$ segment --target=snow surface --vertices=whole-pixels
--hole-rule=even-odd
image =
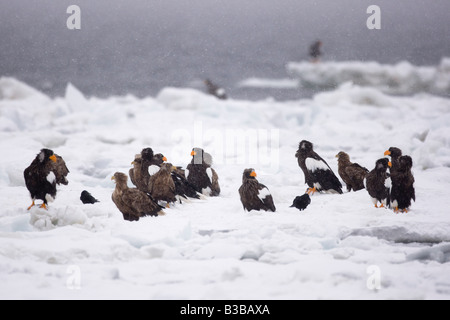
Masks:
[[[326,61],[318,63],[311,63],[306,61],[300,62],[291,62],[287,64],[286,68],[289,74],[300,81],[300,85],[307,87],[333,88],[347,82],[351,82],[357,85],[374,87],[384,92],[392,94],[413,94],[419,92],[426,92],[450,96],[450,58],[443,58],[439,66],[417,66],[413,65],[407,61],[403,61],[393,65],[382,64],[375,62],[343,61],[345,62]]]
[[[371,299],[450,299],[450,291],[450,99],[426,94],[403,97],[392,97],[375,88],[367,88],[346,84],[333,91],[317,94],[312,99],[287,102],[220,100],[192,89],[165,88],[156,96],[140,99],[130,96],[88,99],[72,85],[68,85],[65,97],[52,99],[14,79],[0,78],[0,201],[0,299]],[[202,147],[213,156],[221,188],[221,196],[178,204],[167,209],[164,217],[146,217],[137,222],[126,222],[111,200],[114,185],[110,178],[117,171],[128,173],[135,155],[146,146],[164,154],[172,164],[185,167],[190,161],[192,146]],[[305,192],[304,178],[294,155],[301,140],[313,141],[316,150],[337,173],[337,162],[334,157],[340,150],[349,153],[352,160],[370,169],[390,146],[399,147],[413,158],[417,201],[408,214],[395,214],[392,210],[374,208],[366,190],[341,194],[315,194],[307,210],[301,212],[289,207],[295,197]],[[31,200],[23,180],[23,172],[42,147],[50,148],[63,157],[70,171],[68,186],[59,186],[56,198],[47,211],[36,206],[27,212]],[[243,168],[253,167],[260,172],[260,179],[271,191],[278,212],[244,212],[238,194]],[[93,205],[83,205],[78,197],[84,189],[101,201]],[[378,274],[382,288],[374,290],[370,283]]]

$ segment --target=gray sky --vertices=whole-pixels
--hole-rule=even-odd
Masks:
[[[395,63],[402,60],[408,60],[416,64],[438,64],[442,56],[450,56],[450,0],[326,0],[96,0],[0,0],[0,75],[14,76],[32,83],[41,80],[62,88],[67,81],[73,81],[86,90],[126,90],[169,85],[184,85],[193,79],[212,75],[223,83],[231,84],[243,77],[285,77],[284,64],[289,61],[297,61],[307,58],[307,48],[313,40],[322,39],[325,57],[330,60],[377,60],[384,63]],[[71,31],[66,28],[67,6],[77,4],[81,9],[81,31]],[[366,28],[367,7],[373,4],[381,6],[381,30],[371,31]]]

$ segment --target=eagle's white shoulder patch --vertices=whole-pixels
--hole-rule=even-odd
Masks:
[[[271,195],[269,190],[266,188],[262,188],[264,189],[259,190],[258,196],[261,201],[263,201],[266,197]]]
[[[306,167],[308,170],[313,172],[317,170],[330,170],[326,163],[320,160],[317,160],[309,157],[305,159],[305,163]]]
[[[159,173],[160,167],[156,165],[152,165],[148,167],[148,172],[150,176],[151,176],[157,173],[158,171]]]
[[[51,171],[47,176],[46,178],[48,182],[52,184],[56,181],[56,177],[53,171]]]
[[[213,173],[211,169],[212,168],[207,168],[206,171],[207,174],[211,183],[212,183],[213,177]]]

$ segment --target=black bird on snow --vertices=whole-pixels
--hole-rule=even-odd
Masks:
[[[272,196],[270,192],[266,186],[258,182],[254,169],[250,168],[244,170],[242,180],[242,184],[239,190],[240,198],[243,205],[244,209],[248,211],[254,210],[261,211],[259,210],[270,211],[275,212],[276,210],[273,200]]]
[[[187,165],[185,172],[187,180],[195,189],[199,193],[211,196],[218,196],[220,193],[220,187],[218,181],[218,176],[215,170],[211,168],[212,162],[212,158],[210,154],[206,153],[203,149],[199,148],[193,148],[191,154],[192,158],[191,163]]]
[[[375,168],[367,174],[364,181],[365,187],[369,194],[375,207],[378,207],[378,202],[381,202],[380,208],[385,207],[389,204],[390,200],[390,195],[391,181],[389,173],[387,172],[388,168],[392,166],[391,162],[387,158],[383,158],[376,161]]]
[[[204,82],[207,88],[208,93],[218,98],[218,99],[225,100],[227,99],[227,96],[224,89],[214,84],[211,80],[207,79]]]
[[[115,189],[112,195],[112,200],[123,216],[124,220],[133,221],[137,221],[144,216],[153,216],[164,215],[165,213],[157,203],[148,193],[140,191],[136,188],[129,188],[127,184],[128,177],[123,173],[117,171],[111,179],[115,181],[116,185]]]
[[[28,208],[29,211],[35,204],[36,199],[44,201],[40,207],[41,208],[47,209],[48,202],[54,200],[57,192],[56,185],[61,184],[67,185],[68,181],[66,177],[69,172],[63,159],[59,156],[49,149],[42,149],[29,166],[24,171],[24,177],[26,186],[30,193],[32,199],[32,203]]]
[[[307,206],[311,203],[311,199],[309,195],[309,194],[306,193],[301,196],[297,196],[294,200],[292,205],[289,207],[294,207],[300,210],[301,211],[307,208]]]
[[[88,191],[84,190],[83,190],[81,194],[80,199],[81,200],[83,204],[94,204],[100,201],[98,200],[91,195]]]
[[[341,151],[336,156],[338,159],[338,172],[343,181],[345,182],[347,187],[347,191],[350,192],[353,188],[354,192],[359,190],[364,189],[364,185],[363,181],[366,175],[369,171],[367,168],[363,167],[357,163],[350,162],[350,158],[348,154]]]
[[[298,163],[304,174],[305,178],[305,183],[310,187],[306,190],[308,194],[314,194],[315,191],[330,193],[337,193],[342,194],[342,186],[340,182],[324,159],[321,158],[313,149],[313,143],[303,140],[299,143],[299,147],[296,153]]]
[[[396,213],[400,211],[404,212],[408,212],[411,205],[411,200],[415,200],[415,191],[414,184],[415,180],[411,171],[413,164],[412,158],[406,155],[399,157],[396,170],[391,173],[392,184],[391,195],[391,206]]]

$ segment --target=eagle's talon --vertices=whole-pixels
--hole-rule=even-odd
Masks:
[[[313,195],[317,190],[316,187],[312,187],[314,188],[308,188],[306,193],[309,195]]]
[[[31,205],[26,209],[29,210],[34,206],[35,206],[35,204],[34,200],[33,200]]]

